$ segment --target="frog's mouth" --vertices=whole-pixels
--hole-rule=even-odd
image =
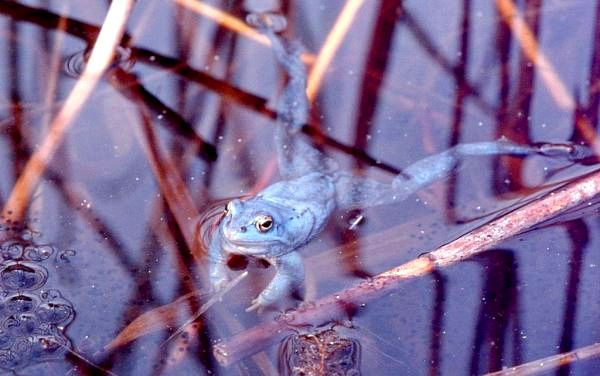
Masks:
[[[256,255],[272,253],[276,253],[275,250],[288,247],[287,243],[282,240],[284,239],[276,238],[271,238],[268,240],[251,240],[231,239],[230,237],[224,236],[224,239],[229,246],[234,249],[236,253],[247,255]]]

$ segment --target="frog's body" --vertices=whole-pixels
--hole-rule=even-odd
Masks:
[[[331,177],[320,173],[312,173],[296,179],[278,182],[270,186],[255,196],[247,200],[233,200],[228,205],[228,215],[224,219],[221,227],[225,240],[235,246],[232,252],[242,250],[244,255],[277,257],[281,256],[293,249],[299,248],[307,243],[319,233],[335,206],[335,188]],[[267,232],[262,232],[257,228],[256,220],[263,217],[272,218],[272,226]],[[266,238],[268,246],[268,250],[264,248]]]
[[[321,232],[335,206],[335,187],[331,176],[316,172],[291,180],[281,181],[270,186],[256,195],[246,200],[231,200],[227,206],[227,214],[222,220],[212,238],[210,246],[211,266],[210,274],[212,285],[219,289],[227,282],[226,263],[228,254],[239,254],[261,258],[266,260],[277,268],[277,274],[254,302],[250,309],[264,307],[275,303],[291,291],[301,291],[304,275],[302,259],[296,251],[310,241]],[[261,229],[260,224],[267,220],[272,224]]]
[[[211,284],[218,290],[228,282],[226,261],[229,254],[240,254],[264,259],[276,267],[276,274],[269,284],[252,303],[248,310],[259,309],[276,303],[294,290],[301,290],[304,279],[303,263],[298,250],[318,235],[324,228],[333,211],[372,206],[400,201],[434,181],[448,176],[463,157],[507,154],[525,156],[535,154],[579,160],[589,157],[592,151],[579,145],[563,144],[540,144],[532,146],[522,146],[504,140],[456,145],[448,150],[421,160],[409,166],[389,184],[362,177],[358,177],[338,169],[335,162],[325,157],[295,134],[306,121],[308,108],[305,92],[306,72],[301,61],[298,47],[286,49],[282,41],[269,27],[268,18],[254,16],[253,23],[269,37],[278,60],[290,77],[279,104],[279,123],[275,137],[280,172],[284,180],[271,185],[253,197],[233,200],[227,206],[226,214],[211,237],[209,248]]]

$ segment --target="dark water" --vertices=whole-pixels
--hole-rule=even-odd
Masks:
[[[108,370],[120,375],[239,374],[278,374],[293,344],[304,340],[312,328],[295,328],[297,336],[228,367],[221,367],[211,351],[214,345],[276,316],[243,311],[270,278],[273,269],[249,261],[250,275],[176,339],[163,342],[205,302],[206,264],[193,258],[188,237],[196,222],[181,190],[174,195],[180,207],[174,207],[156,171],[180,174],[197,212],[223,207],[223,199],[250,194],[277,179],[273,141],[273,113],[284,79],[268,48],[172,1],[137,2],[127,27],[128,38],[106,79],[100,83],[63,139],[29,204],[25,235],[15,228],[20,251],[5,253],[16,237],[3,239],[0,272],[0,370],[20,374],[101,374]],[[458,143],[498,139],[501,135],[520,143],[593,141],[598,121],[600,70],[600,1],[517,0],[519,15],[540,46],[535,64],[522,47],[524,42],[500,15],[503,1],[367,1],[361,6],[325,72],[324,79],[312,103],[310,124],[326,132],[332,140],[316,140],[341,166],[386,181],[405,165]],[[383,298],[367,303],[331,341],[354,346],[343,362],[356,362],[362,374],[455,375],[483,374],[562,353],[600,341],[600,304],[597,206],[593,202],[468,260],[406,283]],[[454,176],[401,203],[363,210],[360,225],[348,230],[358,213],[336,215],[325,233],[302,251],[307,265],[307,300],[313,300],[349,287],[448,242],[493,218],[486,215],[539,197],[537,187],[571,179],[595,168],[536,157],[526,159],[488,158],[467,161]],[[0,202],[6,203],[16,182],[83,69],[87,52],[107,9],[107,2],[39,2],[0,1],[0,111]],[[283,2],[290,35],[316,57],[346,1],[321,1]],[[181,299],[172,313],[152,322],[146,317],[130,342],[114,345],[115,338],[135,319],[192,292],[200,298]],[[600,373],[599,360],[580,360],[545,373],[587,375]],[[213,1],[213,5],[242,20],[246,12],[241,2]],[[22,250],[28,247],[49,253],[37,260]],[[356,148],[354,154],[331,145],[334,140]],[[245,5],[252,10],[271,5],[257,0]],[[173,165],[156,169],[156,161],[168,157]],[[541,68],[540,55],[550,64]]]

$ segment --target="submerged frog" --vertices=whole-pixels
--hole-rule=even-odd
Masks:
[[[323,230],[333,210],[347,210],[399,202],[434,181],[448,176],[463,157],[472,156],[514,155],[525,156],[536,154],[578,161],[593,155],[589,149],[579,145],[542,143],[531,146],[515,144],[506,140],[460,144],[440,153],[421,160],[409,166],[388,185],[369,178],[355,176],[348,172],[340,171],[335,162],[324,156],[299,137],[298,131],[307,120],[308,106],[306,95],[306,70],[300,58],[300,48],[293,44],[288,44],[274,32],[272,14],[252,14],[246,20],[265,34],[270,40],[277,59],[289,77],[278,106],[278,124],[275,133],[279,170],[283,180],[271,185],[253,197],[232,200],[227,205],[225,215],[214,232],[209,242],[210,282],[216,290],[223,288],[228,281],[226,261],[229,255],[236,254],[264,259],[276,268],[276,274],[269,284],[252,302],[247,311],[258,310],[275,304],[294,291],[302,292],[304,277],[303,260],[297,251],[317,236]]]

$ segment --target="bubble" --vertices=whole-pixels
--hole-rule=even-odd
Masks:
[[[11,350],[20,356],[18,357],[22,359],[28,356],[31,351],[32,345],[32,344],[29,338],[25,337],[26,338],[21,338],[17,341],[15,342],[11,348]]]
[[[14,341],[14,336],[13,336],[9,334],[5,331],[4,330],[0,330],[0,350],[4,350],[9,349]]]
[[[16,320],[18,324],[18,331],[20,335],[29,335],[33,334],[38,331],[39,323],[36,316],[32,314],[23,314],[16,317]]]
[[[1,257],[5,260],[16,260],[21,258],[23,254],[23,245],[19,243],[12,242],[8,242],[4,243],[0,247],[0,253]]]
[[[26,262],[9,261],[0,266],[0,282],[5,289],[14,291],[21,290],[30,290],[42,287],[47,282],[47,272],[45,268],[34,263]]]
[[[54,325],[58,325],[65,326],[72,321],[74,317],[74,313],[72,308],[70,305],[61,303],[54,303],[50,302],[41,304],[36,311],[36,314],[40,322]]]
[[[31,245],[24,248],[23,254],[23,258],[33,261],[43,261],[49,258],[54,252],[54,248],[48,245]]]
[[[20,233],[14,235],[11,240],[0,243],[0,370],[15,371],[36,363],[63,358],[66,350],[71,347],[70,341],[64,334],[64,328],[73,321],[75,314],[72,304],[61,296],[59,291],[54,289],[42,290],[48,279],[48,271],[42,264],[56,253],[56,263],[69,264],[69,257],[76,255],[74,250],[66,250],[57,255],[53,246],[36,244],[31,240],[26,240]]]
[[[43,291],[40,296],[44,300],[50,300],[59,299],[63,299],[61,294],[60,291],[59,291],[55,289],[48,289],[50,290]]]
[[[14,314],[24,313],[33,311],[33,310],[37,304],[37,300],[34,296],[23,294],[17,294],[8,297],[5,302],[6,309],[9,313]]]
[[[63,263],[68,263],[70,262],[70,258],[75,256],[76,255],[76,251],[71,249],[67,249],[58,253],[56,257],[57,261]]]
[[[0,368],[8,370],[13,370],[22,367],[22,362],[20,358],[14,351],[8,350],[0,350]]]

